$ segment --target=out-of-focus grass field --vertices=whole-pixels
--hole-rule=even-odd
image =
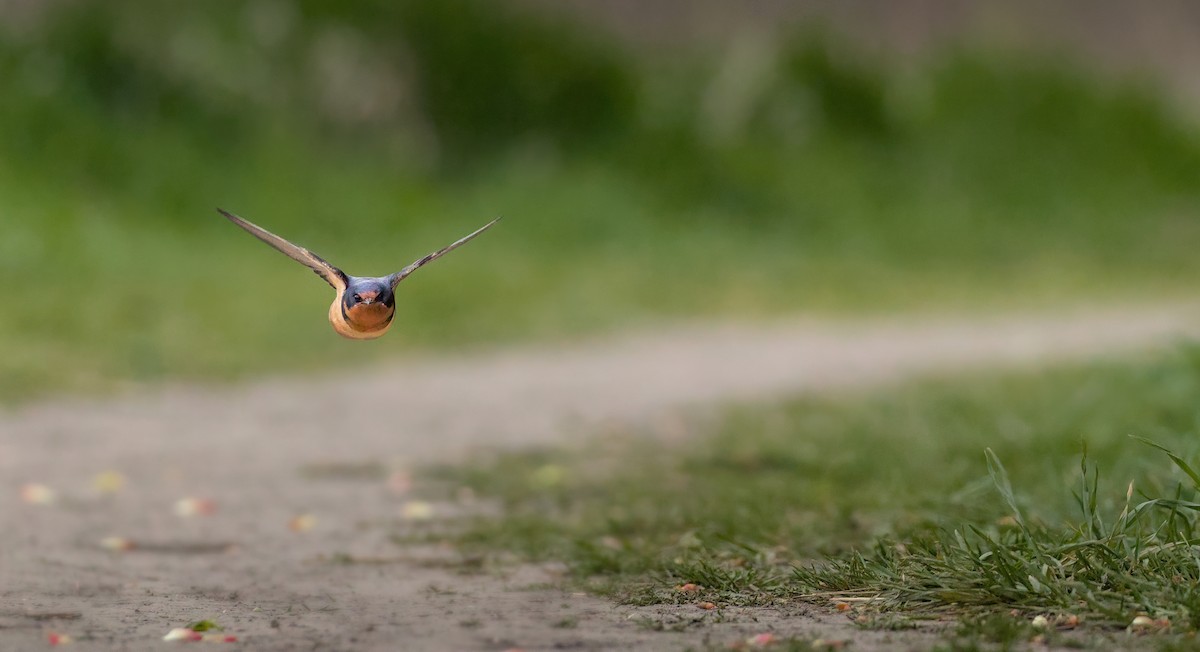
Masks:
[[[600,36],[479,1],[331,4],[324,2],[164,5],[143,0],[65,4],[26,26],[0,29],[0,271],[0,401],[12,403],[63,391],[88,392],[168,378],[219,379],[266,372],[315,370],[417,349],[542,340],[678,318],[755,317],[801,311],[876,312],[956,307],[991,309],[1100,300],[1136,300],[1187,293],[1200,268],[1194,245],[1200,233],[1200,140],[1192,126],[1170,116],[1151,87],[1097,81],[1066,63],[986,52],[947,51],[914,69],[863,58],[813,32],[707,54],[645,61]],[[231,209],[313,249],[353,273],[388,273],[501,214],[501,227],[404,283],[398,327],[387,339],[368,345],[337,340],[323,319],[330,291],[306,271],[226,224],[212,209]]]

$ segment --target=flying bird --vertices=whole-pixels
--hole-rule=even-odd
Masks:
[[[365,340],[378,338],[389,330],[395,314],[395,290],[398,284],[417,269],[466,243],[494,225],[500,218],[495,219],[474,232],[443,248],[427,255],[391,275],[380,277],[357,277],[348,275],[319,256],[240,217],[221,209],[216,209],[227,219],[294,260],[310,268],[333,287],[337,293],[327,315],[337,334],[350,339]]]

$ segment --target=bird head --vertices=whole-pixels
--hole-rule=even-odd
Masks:
[[[353,279],[348,286],[343,299],[344,305],[347,310],[358,308],[380,305],[390,308],[394,305],[394,297],[390,285],[380,279],[372,278],[370,279]]]

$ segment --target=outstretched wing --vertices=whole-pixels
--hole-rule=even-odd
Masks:
[[[243,229],[296,261],[310,268],[337,290],[345,290],[348,284],[348,279],[346,274],[309,250],[294,244],[256,225],[233,214],[218,208],[218,212]]]
[[[391,288],[394,290],[397,284],[417,269],[426,264],[440,257],[474,238],[497,223],[501,219],[499,217],[472,233],[445,247],[437,251],[427,255],[407,266],[400,271],[388,277]]]

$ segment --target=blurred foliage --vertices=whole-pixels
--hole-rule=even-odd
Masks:
[[[510,146],[520,138],[547,138],[560,147],[583,145],[607,135],[626,134],[635,111],[633,70],[612,50],[564,38],[556,29],[496,12],[495,5],[468,0],[387,4],[398,9],[397,31],[403,35],[420,69],[417,80],[425,111],[446,148],[467,158],[480,149]]]
[[[23,39],[10,37],[4,49],[4,68],[13,96],[26,100],[9,106],[14,118],[41,119],[24,132],[25,144],[35,149],[72,111],[91,115],[118,128],[143,130],[148,124],[169,124],[210,142],[217,133],[222,146],[243,144],[255,130],[282,123],[295,135],[308,134],[325,141],[375,142],[381,133],[418,144],[431,127],[438,149],[413,152],[414,160],[440,153],[459,165],[534,137],[565,145],[582,145],[627,127],[635,111],[635,71],[618,50],[559,32],[563,27],[512,13],[497,4],[470,0],[338,3],[310,0],[293,3],[275,0],[242,3],[222,2],[172,6],[138,0],[108,2],[63,3],[50,11],[41,30]]]
[[[411,348],[565,336],[674,317],[753,316],[797,310],[871,310],[1036,305],[1073,298],[1162,296],[1191,290],[1187,278],[1198,271],[1200,140],[1145,87],[1098,82],[1066,64],[993,53],[946,52],[921,66],[901,68],[866,58],[815,31],[734,40],[723,50],[676,57],[639,57],[587,28],[479,0],[332,3],[315,0],[189,3],[81,0],[48,5],[38,21],[0,26],[0,271],[10,280],[0,292],[0,397],[12,401],[58,389],[97,390],[127,380],[234,376],[269,369],[313,369]],[[211,210],[217,205],[239,212],[358,273],[387,273],[502,213],[510,218],[488,236],[405,283],[399,334],[366,346],[337,341],[323,322],[327,288],[225,224]]]

